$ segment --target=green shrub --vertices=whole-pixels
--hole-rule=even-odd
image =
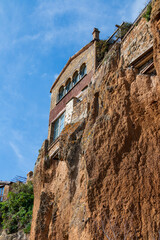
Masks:
[[[9,192],[8,197],[9,198],[5,201],[0,203],[0,209],[2,221],[1,223],[4,229],[6,229],[8,233],[14,233],[21,229],[23,229],[25,233],[29,233],[31,224],[32,215],[33,201],[34,197],[33,192],[33,186],[31,182],[30,182],[26,184],[13,184],[13,187],[11,192]]]
[[[99,64],[102,60],[103,59],[106,52],[108,52],[109,48],[114,42],[112,39],[108,42],[105,41],[107,40],[101,40],[96,42],[97,50],[97,63]]]
[[[152,8],[151,3],[149,4],[148,4],[147,8],[144,14],[143,15],[143,16],[148,22],[150,19]]]

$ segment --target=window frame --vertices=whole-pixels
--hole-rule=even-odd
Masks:
[[[60,135],[64,127],[65,119],[65,112],[64,112],[54,121],[53,126],[53,141],[55,141]]]
[[[66,83],[63,84],[65,85],[61,85],[61,88],[60,86],[59,91],[57,97],[56,104],[57,104],[70,92],[79,81],[87,75],[87,64],[84,62],[79,69],[79,70],[77,69],[75,70],[73,75],[67,79]],[[83,76],[82,74],[83,71]]]
[[[80,68],[80,79],[84,77],[87,73],[87,68],[86,63],[83,63]],[[83,76],[82,73],[82,69],[83,71]]]
[[[72,85],[71,78],[69,78],[66,83],[65,88],[66,86],[66,90],[65,94],[66,94],[72,89]],[[69,86],[69,87],[68,88],[68,86]]]
[[[60,101],[65,95],[65,90],[64,86],[61,86],[59,90],[58,97],[58,101]]]
[[[0,202],[4,201],[3,200],[4,190],[4,186],[0,188]]]
[[[74,72],[72,80],[73,86],[74,86],[78,83],[80,79],[79,80],[79,75],[78,71],[75,71],[75,74]],[[76,80],[76,81],[73,80],[77,79]]]

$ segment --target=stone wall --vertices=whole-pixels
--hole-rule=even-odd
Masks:
[[[48,136],[48,140],[50,141],[52,133],[52,122],[65,111],[66,105],[73,97],[77,97],[80,93],[89,83],[93,74],[93,71],[95,63],[95,46],[94,42],[91,42],[86,50],[84,46],[84,52],[82,48],[77,54],[76,54],[72,57],[73,59],[68,65],[62,74],[52,90],[51,98],[51,102],[49,119]],[[68,78],[72,78],[73,75],[76,70],[79,71],[81,66],[84,62],[85,63],[87,67],[87,75],[82,78],[62,99],[57,103],[57,98],[60,87],[65,84],[68,79]]]
[[[89,73],[80,80],[69,92],[69,93],[64,96],[61,100],[50,112],[49,122],[48,133],[48,140],[50,141],[52,138],[52,133],[53,129],[52,126],[52,122],[54,122],[66,109],[66,105],[71,99],[80,95],[82,90],[90,83],[93,73],[92,71]]]
[[[84,51],[74,59],[73,59],[65,70],[64,72],[59,79],[56,85],[55,84],[53,91],[52,89],[51,102],[50,111],[54,108],[57,102],[57,95],[61,86],[65,84],[68,79],[68,78],[72,78],[73,75],[76,70],[79,71],[82,64],[85,63],[86,63],[87,67],[87,74],[91,72],[94,68],[94,61],[95,51],[94,44],[92,44],[89,48]]]
[[[66,105],[65,120],[65,124],[64,125],[70,124],[72,119],[73,111],[74,107],[77,103],[79,101],[78,98],[72,98]]]
[[[85,94],[79,98],[81,99],[81,100],[77,102],[74,106],[74,107],[71,119],[71,123],[75,123],[79,121],[81,121],[81,120],[86,118],[88,113],[88,99],[87,92],[88,94],[88,90],[87,88],[83,94]]]
[[[3,200],[4,202],[7,198],[9,192],[11,188],[11,186],[9,185],[5,185],[4,190],[3,196]]]
[[[160,75],[160,36],[159,38],[160,34],[160,2],[154,0],[152,5],[153,5],[152,9],[151,20],[152,31],[154,34],[154,42],[153,46],[154,58],[154,64],[156,68],[157,74]]]
[[[135,60],[139,56],[150,48],[153,44],[153,38],[151,30],[151,23],[149,22],[147,22],[145,18],[141,17],[133,26],[129,32],[126,36],[122,41],[121,48],[121,53],[124,66],[130,65],[129,64],[130,62]]]
[[[77,95],[79,95],[82,90],[90,83],[92,75],[93,75],[93,71],[91,71],[83,78],[68,92],[58,103],[50,112],[49,123],[50,123],[55,120],[58,116],[59,113],[65,109],[66,105],[73,97],[77,97]],[[56,94],[56,89],[54,91]]]

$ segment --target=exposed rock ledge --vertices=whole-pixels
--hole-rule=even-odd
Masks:
[[[6,232],[4,231],[1,233],[0,240],[29,240],[29,235],[24,233],[22,229],[21,231],[16,232],[18,233],[10,234],[6,234]]]

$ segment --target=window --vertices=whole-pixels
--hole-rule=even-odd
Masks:
[[[73,86],[78,82],[79,78],[78,71],[76,71],[73,76]]]
[[[66,93],[68,93],[71,88],[71,79],[68,79],[66,85]]]
[[[54,125],[53,140],[54,142],[56,139],[60,134],[64,127],[64,125],[65,113],[64,113],[55,121]]]
[[[64,94],[64,87],[62,86],[59,91],[58,101],[59,100],[61,100],[63,98]]]
[[[3,201],[3,197],[4,187],[1,187],[0,190],[0,202]]]
[[[86,64],[85,63],[81,66],[80,71],[80,77],[82,78],[87,72]]]

